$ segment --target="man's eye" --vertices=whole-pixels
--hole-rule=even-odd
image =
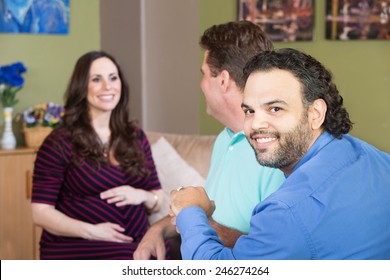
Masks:
[[[272,107],[270,111],[274,113],[275,113],[281,110],[281,108],[277,107],[273,107],[273,109]]]
[[[254,113],[254,111],[249,109],[245,109],[244,112],[245,115],[250,115]]]

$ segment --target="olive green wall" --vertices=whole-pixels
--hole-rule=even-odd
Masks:
[[[69,34],[64,36],[54,35],[12,34],[0,33],[0,65],[10,64],[20,60],[25,64],[27,71],[24,76],[25,80],[24,88],[18,94],[19,103],[15,107],[15,112],[20,113],[30,106],[43,102],[52,101],[63,105],[63,94],[75,62],[80,55],[90,50],[100,48],[100,37],[99,0],[72,0],[70,6],[70,21]],[[18,124],[14,124],[14,130],[18,140],[18,146],[23,142]],[[0,113],[0,124],[3,125],[3,117]]]
[[[315,40],[308,42],[284,43],[275,44],[277,48],[290,47],[299,49],[312,55],[330,69],[334,75],[336,83],[341,94],[344,98],[345,105],[349,112],[352,120],[355,124],[351,134],[364,140],[389,153],[390,150],[390,40],[374,41],[335,41],[325,40],[324,20],[325,4],[321,1],[316,1],[315,28]],[[201,34],[209,26],[231,20],[236,20],[236,14],[237,0],[201,0],[200,15],[200,30]],[[223,127],[206,115],[203,96],[200,111],[202,134],[213,134],[217,133]]]
[[[324,40],[324,3],[317,0],[315,30],[315,39],[309,42],[291,43],[277,43],[276,47],[291,47],[298,48],[314,56],[330,69],[334,74],[336,82],[355,125],[352,134],[361,138],[390,153],[390,86],[390,41],[353,41],[345,42]],[[28,107],[41,102],[51,101],[61,103],[64,90],[76,59],[83,53],[90,50],[100,48],[99,0],[72,0],[71,5],[70,32],[67,36],[49,35],[8,34],[0,33],[0,65],[21,61],[25,63],[28,70],[25,76],[25,87],[18,95],[20,101],[15,108],[15,112],[20,113]],[[237,0],[200,0],[200,33],[213,24],[217,24],[236,19]],[[223,127],[205,113],[205,105],[203,96],[199,90],[201,98],[200,117],[200,134],[217,134]],[[0,127],[4,123],[0,113]],[[200,63],[203,54],[199,52],[199,59]],[[20,134],[18,140],[20,145]]]

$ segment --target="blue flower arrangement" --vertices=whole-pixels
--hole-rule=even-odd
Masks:
[[[56,104],[52,102],[45,103],[41,103],[27,109],[23,113],[23,120],[25,124],[28,128],[32,127],[43,126],[54,128],[58,127],[62,123],[62,119],[64,115],[64,109],[62,105]]]
[[[28,71],[22,62],[17,62],[10,65],[0,66],[0,99],[2,104],[4,108],[7,107],[13,107],[19,101],[16,98],[16,93],[22,89],[24,83],[24,79],[22,74]]]

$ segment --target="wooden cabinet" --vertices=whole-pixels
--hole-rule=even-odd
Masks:
[[[19,148],[15,150],[0,150],[0,259],[4,260],[7,259],[21,260],[26,259],[39,259],[37,244],[38,245],[40,230],[35,228],[32,221],[31,210],[31,181],[34,162],[36,154],[35,150],[27,148]]]

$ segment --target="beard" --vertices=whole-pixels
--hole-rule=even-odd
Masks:
[[[273,151],[269,151],[269,149],[256,149],[254,145],[251,146],[254,148],[257,160],[261,165],[269,167],[281,169],[292,165],[297,163],[303,156],[308,150],[313,138],[313,134],[308,126],[308,119],[307,114],[304,114],[301,119],[298,125],[289,131],[290,132],[283,133],[264,131],[255,131],[250,134],[250,136],[261,134],[269,134],[273,135],[279,139],[279,146]]]

